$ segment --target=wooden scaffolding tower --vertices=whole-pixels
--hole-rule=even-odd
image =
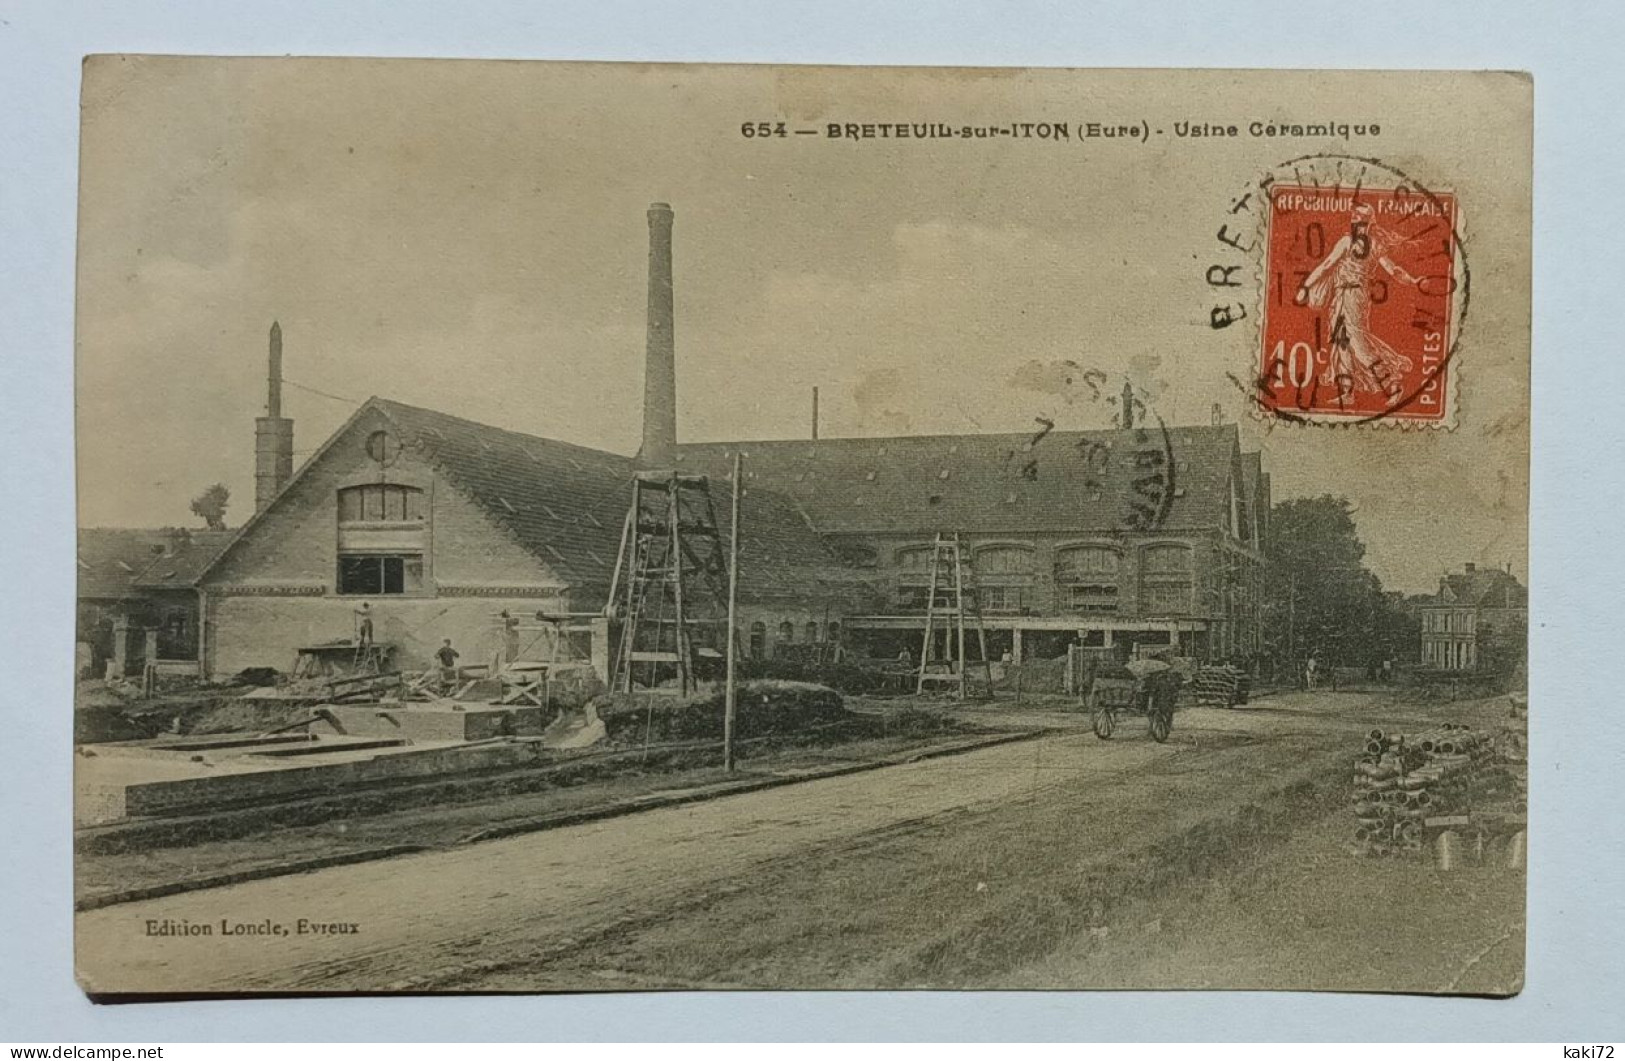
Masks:
[[[636,677],[647,689],[656,687],[665,667],[676,677],[674,692],[685,695],[697,688],[696,664],[706,655],[721,661],[726,629],[728,573],[725,546],[719,531],[707,476],[668,472],[638,472],[635,477],[610,593],[611,614],[621,621],[619,644],[614,656],[610,688],[630,693]]]
[[[930,684],[948,684],[960,700],[970,696],[969,673],[972,667],[979,667],[987,698],[993,698],[993,681],[974,570],[968,553],[957,532],[951,535],[937,534],[933,547],[923,642],[916,693],[924,693]],[[967,658],[967,627],[975,633],[978,656],[974,660]],[[938,632],[943,635],[939,652]]]

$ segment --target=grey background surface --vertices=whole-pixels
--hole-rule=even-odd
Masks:
[[[427,3],[420,0],[334,5],[308,0],[220,5],[197,0],[116,4],[62,1],[0,4],[0,335],[4,335],[0,467],[0,630],[5,719],[0,735],[0,1039],[39,1042],[95,1041],[660,1038],[879,1039],[1469,1039],[1603,1042],[1625,1038],[1625,719],[1615,681],[1623,638],[1618,517],[1624,509],[1619,408],[1625,385],[1618,349],[1622,234],[1620,101],[1625,98],[1625,17],[1605,3],[1546,3],[1536,15],[1513,3],[937,4],[834,0],[811,3]],[[1535,72],[1537,109],[1532,646],[1532,807],[1528,987],[1515,1001],[1286,994],[714,994],[512,998],[287,1000],[92,1007],[72,981],[69,776],[73,543],[73,285],[77,104],[81,56],[113,51],[212,54],[295,54],[976,65],[1518,68]]]

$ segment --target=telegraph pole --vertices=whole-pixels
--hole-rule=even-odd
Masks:
[[[1289,573],[1289,617],[1288,666],[1292,668],[1295,675],[1297,666],[1296,653],[1295,624],[1296,589],[1296,573]]]
[[[737,598],[741,480],[741,458],[737,451],[733,459],[728,581],[724,734],[724,766],[727,773],[735,772],[734,734],[736,711]]]

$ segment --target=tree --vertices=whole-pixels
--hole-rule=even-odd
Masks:
[[[204,520],[209,530],[223,530],[227,528],[225,518],[230,498],[229,488],[220,483],[214,483],[190,502],[190,512]]]
[[[1382,655],[1406,653],[1407,645],[1400,642],[1409,623],[1398,606],[1382,590],[1380,580],[1363,563],[1365,547],[1358,537],[1351,504],[1346,498],[1327,495],[1281,501],[1272,510],[1267,548],[1270,558],[1270,623],[1277,653],[1293,661],[1315,654],[1322,663],[1362,667]]]

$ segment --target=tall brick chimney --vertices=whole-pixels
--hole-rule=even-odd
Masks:
[[[278,322],[273,322],[269,335],[268,376],[266,415],[256,419],[256,440],[255,497],[256,513],[263,511],[291,477],[293,469],[293,422],[281,415],[282,359],[282,333]]]
[[[638,459],[645,467],[662,468],[670,466],[676,457],[676,373],[675,369],[672,247],[673,210],[667,203],[652,203],[647,212],[650,234],[648,265],[648,284],[647,329],[642,443]]]

